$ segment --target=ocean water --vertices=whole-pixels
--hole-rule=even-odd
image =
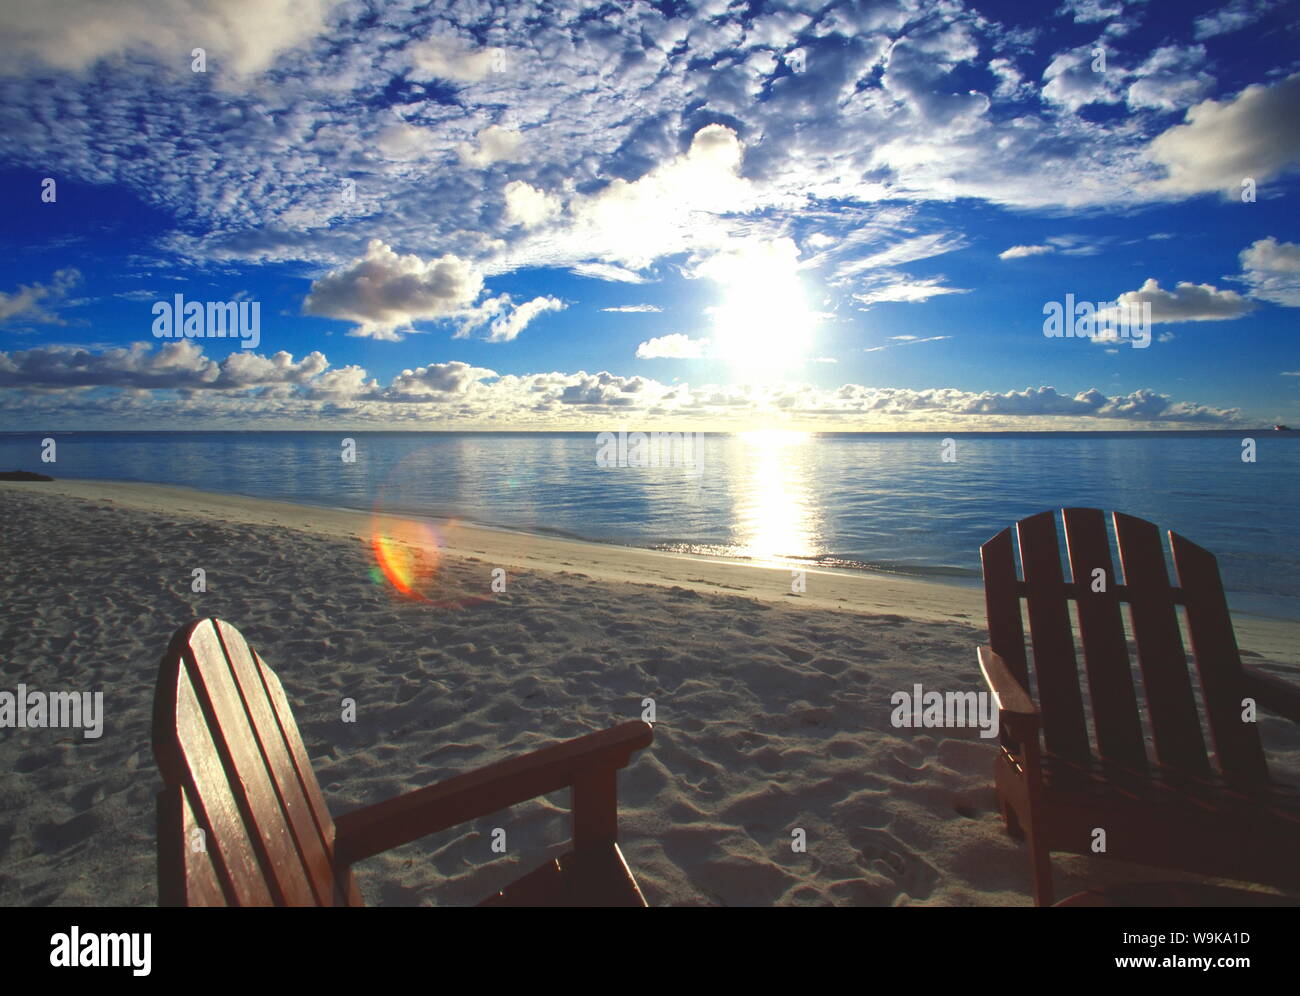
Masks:
[[[1296,504],[1300,491],[1300,433],[1256,432],[1256,462],[1244,462],[1241,432],[1189,433],[794,434],[766,432],[697,436],[694,452],[661,453],[661,466],[599,466],[602,444],[595,433],[240,432],[0,434],[0,469],[40,470],[57,477],[146,481],[320,505],[464,519],[493,526],[744,560],[884,571],[979,584],[978,546],[1008,524],[1044,509],[1083,505],[1125,511],[1182,534],[1217,554],[1233,609],[1300,620],[1300,541]],[[57,462],[41,464],[41,439],[49,435],[57,441]],[[356,441],[355,463],[341,460],[343,439]]]

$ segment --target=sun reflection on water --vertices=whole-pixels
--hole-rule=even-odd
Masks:
[[[739,437],[745,444],[743,474],[736,511],[737,551],[739,555],[761,561],[816,557],[824,551],[819,548],[819,515],[814,505],[807,472],[808,445],[814,437],[804,432],[766,429],[740,433]]]

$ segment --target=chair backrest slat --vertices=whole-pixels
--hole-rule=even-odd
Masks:
[[[1011,672],[1027,690],[1029,686],[1027,661],[1018,587],[1018,579],[1011,531],[1008,527],[980,547],[990,643],[992,650],[1003,658]]]
[[[1167,766],[1200,775],[1208,775],[1210,770],[1180,632],[1175,601],[1169,582],[1158,530],[1152,523],[1116,512],[1113,516],[1128,597],[1134,637],[1138,653],[1157,760]]]
[[[172,678],[175,689],[172,706],[163,722],[171,729],[172,743],[160,751],[157,736],[167,731],[155,719],[155,751],[162,774],[169,787],[181,787],[193,802],[194,812],[230,903],[234,905],[272,905],[274,900],[230,784],[230,779],[209,729],[208,722],[186,670],[181,667]]]
[[[279,684],[232,626],[204,619],[181,629],[173,640],[161,669],[154,721],[154,750],[169,789],[179,789],[193,805],[192,818],[206,831],[212,854],[212,864],[226,900],[236,905],[314,905],[335,903],[338,884],[332,868],[333,826]],[[201,892],[185,892],[186,904],[202,904],[211,896]],[[160,876],[177,870],[163,867],[160,847]],[[344,902],[356,891],[345,888]]]
[[[1244,783],[1262,783],[1268,780],[1266,759],[1256,724],[1242,721],[1242,701],[1247,696],[1242,665],[1216,559],[1210,552],[1171,532],[1170,540],[1175,566],[1187,613],[1188,627],[1219,767],[1227,779]]]
[[[216,628],[252,727],[252,732],[271,778],[280,807],[287,819],[297,855],[310,883],[316,905],[331,905],[333,901],[333,872],[329,845],[322,837],[316,816],[307,800],[300,773],[292,757],[265,686],[260,668],[243,638],[229,623],[217,620]]]
[[[203,831],[183,788],[177,786],[163,790],[158,799],[159,867],[159,902],[161,906],[197,905],[211,907],[228,905],[230,900],[224,893],[207,836]]]
[[[252,656],[258,667],[269,699],[320,834],[327,852],[333,856],[335,847],[335,827],[281,683],[278,677],[253,649]],[[334,905],[362,906],[362,898],[350,869],[336,873]]]
[[[1043,717],[1044,742],[1047,750],[1066,758],[1085,760],[1091,755],[1078,678],[1073,636],[1053,513],[1046,512],[1021,521],[1017,527],[1024,578],[1027,588],[1027,608],[1038,698]]]
[[[1071,573],[1075,586],[1080,632],[1099,756],[1133,767],[1144,767],[1147,761],[1141,723],[1127,648],[1127,641],[1117,589],[1119,581],[1115,573],[1103,513],[1098,509],[1072,508],[1062,510]],[[1100,584],[1093,583],[1095,574],[1100,570]]]

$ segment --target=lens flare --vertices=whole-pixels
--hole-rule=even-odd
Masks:
[[[440,545],[438,535],[430,525],[407,520],[376,517],[371,533],[371,549],[383,578],[401,595],[411,599],[428,601],[427,594],[436,576],[440,559]]]

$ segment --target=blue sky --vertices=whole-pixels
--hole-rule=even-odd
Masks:
[[[1254,0],[1215,4],[1074,0],[1058,4],[928,2],[529,4],[135,0],[115,5],[66,0],[0,12],[0,191],[0,429],[299,427],[498,429],[558,428],[1085,429],[1224,427],[1300,421],[1300,211],[1300,3]],[[1150,319],[1147,340],[1045,337],[1044,307],[1067,298]],[[209,304],[258,306],[258,340],[210,336]],[[159,338],[154,317],[179,294],[203,310],[190,335]]]

